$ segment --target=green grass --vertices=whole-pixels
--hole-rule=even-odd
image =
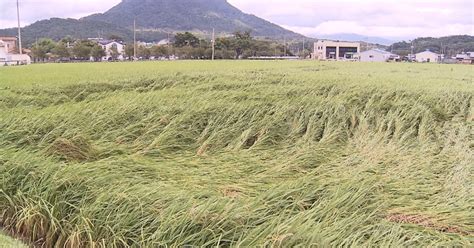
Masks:
[[[5,235],[0,232],[0,248],[26,248],[27,246]]]
[[[0,69],[0,220],[6,228],[33,241],[39,241],[47,246],[69,247],[241,246],[326,247],[330,246],[389,247],[472,246],[474,239],[474,197],[473,193],[474,147],[474,71],[472,66],[455,65],[290,62],[226,61],[180,62],[40,65]]]

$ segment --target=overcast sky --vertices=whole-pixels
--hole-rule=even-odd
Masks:
[[[254,14],[292,30],[309,36],[326,35],[341,33],[352,33],[396,39],[407,39],[422,36],[431,36],[435,37],[458,34],[467,34],[474,35],[474,0],[321,0],[229,0],[230,3],[248,13]],[[54,17],[67,17],[78,18],[94,13],[103,12],[120,2],[120,0],[20,0],[22,25],[26,25],[38,20]],[[16,26],[16,0],[0,0],[0,28]]]

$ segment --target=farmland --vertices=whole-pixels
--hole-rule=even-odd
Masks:
[[[469,246],[474,242],[474,198],[472,185],[474,168],[474,74],[473,66],[455,65],[338,63],[320,62],[178,61],[153,63],[54,64],[0,68],[0,222],[5,229],[40,245],[62,247],[239,246],[307,247],[352,246],[370,247]]]
[[[27,246],[23,244],[22,244],[18,241],[16,241],[12,239],[1,233],[0,234],[0,248],[26,248]]]

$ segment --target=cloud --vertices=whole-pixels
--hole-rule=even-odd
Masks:
[[[99,0],[101,1],[93,0],[20,0],[20,14],[22,22],[22,26],[30,24],[38,20],[47,19],[52,17],[71,18],[79,18],[94,13],[103,12],[120,2],[120,0]],[[0,28],[16,26],[16,0],[0,0]]]
[[[340,33],[356,33],[369,36],[377,36],[397,38],[411,38],[421,36],[440,36],[456,34],[467,34],[474,35],[474,1],[470,0],[334,0],[328,1],[324,0],[228,0],[228,2],[248,13],[251,13],[295,31],[311,36]],[[21,7],[22,25],[30,24],[38,20],[54,17],[64,17],[79,18],[94,13],[103,12],[120,2],[120,0],[21,0]],[[0,0],[0,28],[16,26],[16,0]]]
[[[270,4],[262,4],[256,5],[253,0],[228,0],[235,5],[241,7],[244,11],[254,13],[264,18],[272,21],[289,29],[311,36],[341,33],[356,33],[369,36],[377,36],[397,38],[406,38],[422,36],[441,36],[457,34],[467,34],[474,35],[474,8],[472,0],[333,0],[329,1],[309,0],[272,0]]]

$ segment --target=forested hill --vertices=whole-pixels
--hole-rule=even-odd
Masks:
[[[253,35],[258,36],[281,38],[285,37],[302,37],[302,36],[253,15],[246,14],[230,4],[225,0],[123,0],[122,2],[108,11],[102,14],[96,14],[82,19],[87,20],[99,21],[116,24],[123,27],[132,27],[134,19],[136,20],[137,26],[145,29],[154,30],[189,31],[197,31],[206,33],[210,33],[213,28],[218,32],[229,33],[238,30],[246,31],[251,30]]]
[[[23,29],[24,43],[28,45],[33,43],[35,39],[43,37],[57,39],[67,36],[75,38],[81,38],[116,35],[122,37],[126,40],[131,40],[133,36],[133,23],[135,19],[138,31],[138,39],[145,41],[156,41],[167,37],[169,33],[188,31],[209,36],[214,28],[219,35],[229,34],[238,31],[251,31],[253,36],[275,39],[281,39],[304,38],[300,35],[258,17],[244,13],[224,0],[124,0],[103,14],[96,14],[79,19],[67,19],[55,18],[39,21]],[[14,28],[0,30],[0,35],[17,35]]]
[[[458,53],[474,51],[474,36],[464,35],[458,35],[454,36],[449,36],[438,38],[433,38],[429,37],[425,38],[418,38],[410,42],[405,41],[392,44],[387,50],[388,50],[400,55],[406,55],[411,53],[411,46],[413,45],[414,52],[416,53],[428,50],[435,52],[444,54],[448,56],[452,56]]]
[[[52,18],[53,19],[38,21],[31,25],[22,28],[22,32],[23,44],[30,45],[34,43],[36,39],[45,38],[50,38],[56,40],[69,36],[79,39],[84,39],[92,37],[96,37],[102,33],[106,35],[114,35],[128,39],[133,36],[133,31],[129,29],[120,27],[112,24],[102,22],[83,20],[72,19]],[[17,36],[17,28],[11,28],[0,30],[0,36]]]

